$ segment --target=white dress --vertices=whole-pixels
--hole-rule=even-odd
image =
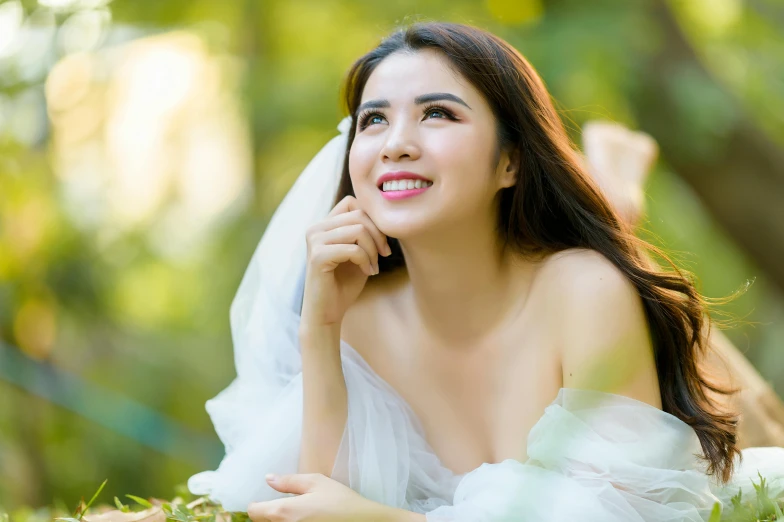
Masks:
[[[598,522],[665,521],[705,521],[717,500],[726,505],[740,487],[746,499],[754,496],[751,480],[758,481],[757,472],[768,478],[774,496],[784,491],[784,448],[756,448],[744,450],[744,459],[729,487],[718,487],[703,471],[705,466],[696,456],[702,451],[695,432],[684,422],[650,405],[623,396],[564,387],[529,433],[526,463],[510,459],[496,464],[486,463],[466,474],[455,474],[442,465],[427,442],[420,422],[405,400],[369,366],[350,345],[342,341],[341,353],[348,394],[348,420],[332,476],[370,500],[424,514],[429,522],[564,521]],[[250,502],[285,497],[265,483],[264,473],[296,474],[302,426],[302,376],[298,358],[296,317],[290,317],[289,342],[291,358],[259,360],[268,366],[251,381],[241,375],[226,389],[206,405],[227,452],[218,469],[191,476],[188,485],[193,494],[209,495],[231,511],[245,511]]]
[[[365,497],[384,504],[426,514],[428,522],[475,522],[536,521],[565,522],[704,521],[717,500],[726,505],[740,487],[745,498],[753,497],[752,479],[757,480],[757,471],[769,479],[772,496],[784,492],[784,448],[756,448],[743,451],[744,459],[729,487],[721,488],[712,483],[696,455],[702,451],[695,432],[679,419],[645,403],[617,395],[563,388],[528,434],[526,463],[510,459],[497,463],[487,463],[458,476],[442,465],[425,439],[423,426],[407,403],[389,384],[382,380],[351,346],[341,341],[342,365],[348,392],[348,418],[332,476]],[[302,424],[302,371],[298,335],[306,255],[305,230],[330,211],[342,167],[350,118],[345,118],[338,128],[342,133],[330,141],[307,166],[276,211],[250,263],[230,310],[237,379],[205,405],[227,453],[217,470],[198,473],[187,481],[191,493],[210,496],[231,511],[245,511],[249,503],[288,496],[270,488],[264,478],[265,473],[288,474],[297,472]]]

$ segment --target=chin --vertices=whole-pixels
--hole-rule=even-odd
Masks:
[[[400,240],[404,240],[422,235],[433,228],[432,219],[425,219],[422,217],[408,216],[404,219],[400,219],[400,217],[368,214],[382,233],[390,237]]]
[[[383,200],[379,201],[374,197],[362,199],[359,195],[358,200],[362,208],[364,208],[370,218],[383,234],[394,238],[403,240],[425,234],[434,229],[440,220],[435,206],[431,200],[423,205],[418,202],[414,205],[401,205],[401,203],[391,203]]]

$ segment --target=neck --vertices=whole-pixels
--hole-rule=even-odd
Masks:
[[[447,230],[432,231],[400,242],[406,263],[413,309],[427,334],[458,348],[474,346],[509,316],[515,303],[519,303],[521,292],[527,293],[529,278],[519,274],[529,274],[533,264],[504,251],[491,222],[475,222],[451,227]]]

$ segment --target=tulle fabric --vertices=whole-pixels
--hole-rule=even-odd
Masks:
[[[758,481],[757,470],[769,479],[773,495],[784,491],[784,448],[757,448],[744,450],[744,460],[729,487],[718,487],[704,472],[704,463],[699,460],[700,444],[693,430],[677,418],[647,404],[626,397],[587,390],[561,389],[528,435],[526,463],[513,460],[484,464],[469,473],[455,474],[442,465],[425,438],[421,422],[403,398],[373,371],[354,348],[341,340],[342,365],[348,393],[348,419],[331,476],[373,501],[425,514],[428,522],[574,521],[588,522],[673,521],[703,521],[716,501],[726,503],[742,487],[746,496],[753,494],[752,480]],[[305,230],[329,212],[339,179],[350,118],[344,119],[338,128],[342,133],[330,141],[308,165],[274,215],[250,263],[230,310],[237,378],[205,406],[227,451],[217,470],[198,473],[187,481],[191,493],[210,496],[230,511],[245,511],[250,502],[270,500],[287,496],[269,487],[263,477],[267,473],[285,474],[297,472],[302,426],[302,374],[298,335],[305,262]]]

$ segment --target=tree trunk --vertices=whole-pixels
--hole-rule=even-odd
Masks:
[[[784,166],[784,153],[744,112],[738,101],[716,82],[702,64],[665,2],[653,0],[650,4],[651,17],[660,33],[658,50],[648,57],[641,68],[640,88],[632,98],[633,107],[642,128],[658,141],[663,158],[697,193],[714,217],[779,288],[784,290]]]

